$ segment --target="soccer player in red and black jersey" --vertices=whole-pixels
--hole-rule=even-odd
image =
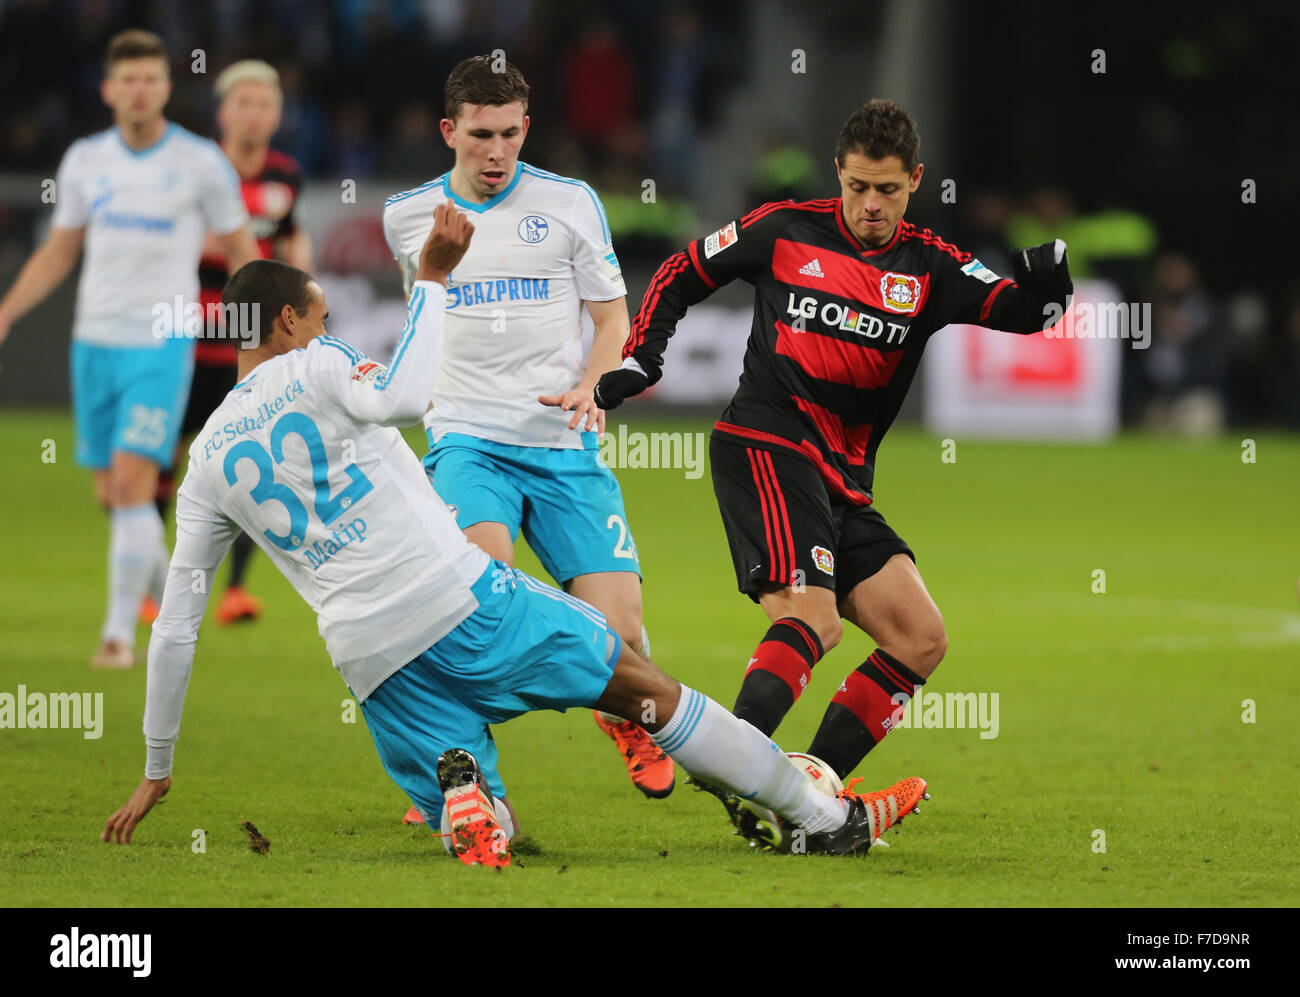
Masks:
[[[218,76],[215,87],[219,103],[217,114],[221,146],[240,177],[241,190],[262,258],[277,258],[306,271],[312,270],[312,249],[307,231],[295,221],[294,208],[303,181],[297,161],[269,146],[281,120],[282,97],[277,70],[261,60],[245,60],[231,65]],[[200,299],[207,322],[204,335],[195,346],[195,369],[181,439],[189,440],[237,382],[237,345],[219,326],[221,296],[228,277],[227,262],[214,238],[208,237],[200,264]],[[242,533],[232,546],[229,585],[217,612],[222,624],[258,618],[262,602],[244,590],[243,582],[254,543]],[[168,500],[175,486],[170,477],[160,484],[160,501]]]
[[[834,161],[842,192],[834,199],[766,204],[670,257],[655,274],[632,326],[623,366],[600,380],[595,400],[607,410],[659,380],[666,343],[687,308],[736,278],[755,287],[754,318],[738,388],[711,435],[712,478],[741,591],[762,605],[772,623],[750,660],[733,712],[770,736],[803,690],[817,661],[841,639],[843,618],[871,635],[878,648],[842,682],[809,749],[844,778],[897,722],[903,706],[938,665],[947,648],[943,620],[914,563],[912,552],[871,503],[874,468],[880,442],[897,414],[929,336],[949,323],[970,323],[1027,335],[1044,329],[1048,305],[1063,306],[1072,289],[1062,241],[1018,252],[1013,276],[1001,276],[941,238],[902,219],[923,174],[916,123],[892,101],[873,99],[855,112],[841,131]]]

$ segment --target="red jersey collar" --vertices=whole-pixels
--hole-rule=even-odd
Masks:
[[[859,255],[863,257],[873,256],[886,251],[894,247],[900,239],[904,222],[901,218],[896,225],[894,233],[888,242],[881,246],[866,250],[844,222],[842,197],[836,197],[835,202],[835,220],[841,233]]]

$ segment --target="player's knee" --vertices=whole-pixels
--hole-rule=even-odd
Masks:
[[[810,586],[802,591],[787,589],[766,593],[759,599],[772,622],[784,618],[794,618],[802,621],[816,633],[825,654],[839,643],[843,635],[843,624],[834,595],[830,590]]]
[[[832,618],[828,618],[818,624],[814,627],[818,635],[824,653],[828,652],[841,641],[843,634],[843,625],[841,619],[837,616]]]
[[[912,650],[911,657],[915,660],[906,662],[910,668],[924,679],[934,672],[946,654],[948,643],[946,632],[941,618],[935,618],[917,631],[912,638]]]
[[[137,495],[142,489],[137,475],[130,472],[114,472],[107,491],[108,506],[114,508],[138,504]]]
[[[115,507],[132,506],[154,501],[156,496],[159,471],[157,466],[143,459],[120,460],[115,459],[107,478],[107,494],[109,505]]]
[[[626,606],[620,607],[607,615],[607,622],[619,635],[626,644],[642,657],[647,657],[645,649],[642,645],[642,615],[640,605],[632,606]]]
[[[839,616],[833,613],[820,613],[815,612],[802,614],[790,613],[785,615],[802,620],[816,632],[823,654],[827,653],[841,642],[843,634],[843,623]]]
[[[640,581],[633,573],[621,573],[594,575],[581,575],[567,581],[564,585],[565,591],[592,606],[603,614],[608,624],[621,638],[623,643],[642,657],[647,657],[646,650],[642,645],[643,627],[642,604]]]
[[[821,644],[823,653],[827,653],[841,641],[843,634],[843,622],[833,604],[829,607],[819,607],[814,611],[806,613],[802,618],[816,633]]]

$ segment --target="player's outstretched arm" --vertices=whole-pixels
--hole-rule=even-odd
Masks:
[[[71,228],[53,228],[44,243],[35,250],[23,267],[13,285],[0,301],[0,345],[8,337],[12,324],[45,299],[68,275],[75,265],[84,244],[84,227]]]
[[[100,841],[129,844],[135,827],[171,787],[172,759],[177,738],[199,630],[219,566],[239,529],[197,495],[201,486],[193,473],[188,474],[177,496],[177,538],[160,609],[149,643],[146,701],[143,726],[147,749],[145,776],[126,803],[107,819]]]
[[[978,314],[966,320],[992,329],[1030,335],[1048,328],[1061,318],[1074,287],[1070,276],[1066,244],[1059,238],[1050,243],[1016,251],[1013,258],[1014,285],[1008,280],[993,288],[988,299],[979,306]]]
[[[623,347],[621,365],[602,374],[598,380],[593,393],[596,404],[604,411],[614,410],[628,398],[640,394],[660,379],[664,350],[689,306],[707,297],[719,284],[702,279],[704,275],[690,265],[698,256],[697,243],[675,254],[662,263],[653,276]]]
[[[694,242],[662,263],[652,278],[623,349],[623,365],[601,376],[596,388],[596,402],[608,411],[657,382],[662,375],[663,355],[680,319],[689,307],[705,299],[722,286],[736,279],[754,281],[761,273],[770,257],[771,246],[788,217],[779,206],[766,205]]]
[[[447,280],[450,272],[463,257],[469,246],[474,230],[466,215],[449,203],[442,203],[434,210],[435,224],[422,250],[419,265],[408,301],[407,321],[387,368],[364,363],[353,366],[354,374],[344,381],[340,401],[346,411],[359,422],[399,426],[412,424],[420,420],[428,409],[440,360]]]

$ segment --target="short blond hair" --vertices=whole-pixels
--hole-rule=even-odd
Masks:
[[[265,61],[252,59],[237,62],[229,66],[219,74],[215,82],[215,91],[219,99],[224,99],[239,83],[254,82],[270,85],[279,91],[280,87],[279,74],[275,68]]]
[[[141,29],[128,29],[117,34],[109,41],[105,58],[105,74],[109,74],[118,62],[144,58],[158,58],[162,60],[165,69],[169,69],[167,52],[160,35]]]

